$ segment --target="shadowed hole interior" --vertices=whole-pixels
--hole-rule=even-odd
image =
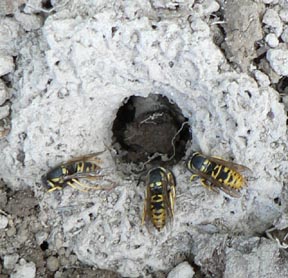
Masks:
[[[157,94],[151,94],[147,97],[132,96],[124,100],[123,104],[118,111],[112,127],[113,137],[113,148],[117,150],[121,157],[122,162],[127,163],[148,163],[160,165],[172,165],[177,163],[184,155],[187,141],[191,140],[190,125],[189,127],[188,119],[184,117],[179,107],[165,96]]]

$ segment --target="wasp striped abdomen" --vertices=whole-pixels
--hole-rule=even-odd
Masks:
[[[165,225],[166,218],[165,205],[164,200],[162,184],[160,183],[152,183],[148,186],[150,186],[151,196],[151,200],[150,207],[151,211],[152,221],[157,230],[160,231]]]

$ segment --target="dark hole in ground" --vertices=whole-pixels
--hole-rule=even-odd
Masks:
[[[151,94],[147,97],[133,96],[124,100],[124,104],[120,107],[118,111],[112,127],[113,137],[113,146],[118,152],[123,162],[128,163],[147,163],[151,161],[152,164],[165,165],[172,165],[177,163],[184,155],[187,141],[191,139],[190,126],[189,128],[188,119],[184,117],[179,107],[165,96],[156,94]]]
[[[52,8],[53,8],[53,6],[50,0],[46,0],[42,1],[42,7],[48,10]]]
[[[285,77],[282,77],[276,85],[275,87],[275,84],[273,84],[276,89],[279,93],[283,95],[287,95],[288,93],[288,78],[287,76],[283,76]]]
[[[279,197],[275,197],[277,198],[274,198],[274,203],[279,205],[280,207],[281,205],[281,199]]]
[[[49,247],[49,245],[47,241],[43,241],[40,245],[41,250],[44,251],[48,249]]]

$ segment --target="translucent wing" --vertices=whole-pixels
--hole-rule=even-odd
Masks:
[[[165,211],[167,216],[166,220],[166,224],[169,225],[172,223],[174,213],[173,210],[173,206],[174,206],[171,202],[170,196],[170,192],[168,192],[168,181],[167,176],[165,176],[165,180],[163,180],[163,196],[165,208]]]
[[[149,232],[150,232],[150,228],[152,223],[151,207],[151,193],[149,183],[147,182],[145,194],[144,206],[143,210],[142,219],[142,225],[145,224]]]
[[[248,171],[246,172],[252,173],[252,170],[247,167],[243,165],[228,161],[220,159],[221,158],[215,157],[207,157],[210,161],[215,162],[217,164],[219,164],[227,167],[238,172],[243,172]]]
[[[72,163],[84,161],[82,162],[90,162],[96,164],[101,164],[102,162],[102,161],[98,156],[106,151],[103,151],[99,152],[93,153],[86,155],[82,156],[73,158],[64,163],[59,164],[64,166]]]
[[[238,198],[242,195],[239,192],[232,188],[222,183],[210,176],[196,169],[193,169],[193,173],[194,173],[200,177],[210,182],[211,183],[212,191],[214,186],[220,189],[224,192],[232,197],[237,198]]]
[[[95,171],[89,172],[77,172],[73,174],[69,175],[62,176],[64,181],[70,180],[74,178],[79,179],[84,178],[82,179],[93,180],[97,180],[101,179],[106,176],[107,172],[106,175],[103,170],[104,169],[96,169]]]

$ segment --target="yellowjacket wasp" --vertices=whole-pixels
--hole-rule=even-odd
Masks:
[[[219,158],[206,156],[198,152],[193,152],[191,156],[187,161],[187,166],[188,170],[192,172],[191,180],[198,176],[201,178],[202,185],[218,193],[218,188],[219,188],[229,195],[233,197],[241,197],[237,191],[247,184],[246,179],[239,173],[246,171],[252,172],[251,170],[245,166],[238,164],[226,161]],[[206,183],[209,182],[210,184]]]
[[[56,190],[60,190],[67,185],[71,187],[80,191],[87,191],[91,189],[95,190],[106,189],[110,189],[115,186],[115,182],[105,178],[104,180],[112,182],[112,187],[104,187],[99,185],[91,186],[85,184],[79,181],[79,179],[98,180],[104,178],[103,169],[99,165],[103,162],[97,156],[103,152],[92,154],[73,159],[59,165],[53,168],[46,174],[42,176],[42,181],[44,185],[48,188],[48,193]]]
[[[146,193],[143,213],[142,218],[142,224],[146,224],[148,228],[150,223],[159,231],[163,228],[168,221],[172,221],[174,214],[175,194],[176,196],[175,187],[176,186],[175,179],[173,173],[169,170],[162,167],[158,167],[150,170],[146,177]]]

